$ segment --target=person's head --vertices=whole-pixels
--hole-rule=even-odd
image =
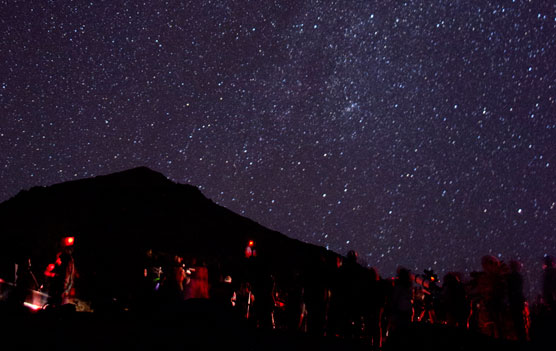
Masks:
[[[369,270],[369,277],[371,281],[376,281],[380,280],[380,277],[378,271],[375,267],[370,267]]]
[[[450,272],[446,274],[445,274],[443,279],[444,283],[444,286],[453,286],[459,283],[460,282],[459,277],[454,273]]]
[[[397,279],[399,282],[406,283],[410,283],[411,281],[411,275],[410,270],[404,267],[401,266],[397,268]]]
[[[543,269],[550,268],[554,267],[554,259],[553,257],[549,255],[545,255],[543,258]]]
[[[499,265],[499,261],[494,256],[490,255],[486,255],[482,257],[481,262],[484,272],[491,273],[493,273],[497,271]]]
[[[349,250],[347,254],[347,262],[356,263],[357,261],[358,255],[356,251],[352,250]]]
[[[511,260],[509,264],[510,271],[516,273],[514,272],[519,272],[522,270],[523,264],[519,261],[515,260]]]

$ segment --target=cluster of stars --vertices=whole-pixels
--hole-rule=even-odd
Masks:
[[[419,273],[430,266],[439,272],[477,270],[483,254],[523,260],[531,286],[538,280],[540,260],[545,253],[556,254],[556,172],[556,78],[553,60],[556,55],[556,5],[532,2],[355,1],[347,3],[316,0],[230,3],[221,1],[185,2],[175,0],[140,2],[92,0],[71,2],[0,2],[0,11],[6,15],[0,34],[0,64],[0,200],[6,200],[24,188],[105,174],[142,165],[158,170],[174,181],[196,185],[212,200],[289,236],[323,246],[343,254],[352,249],[384,276],[392,275],[399,264]]]

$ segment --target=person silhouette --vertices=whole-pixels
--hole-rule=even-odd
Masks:
[[[556,311],[556,264],[554,258],[549,255],[545,255],[543,262],[543,300],[548,309],[552,311]]]
[[[508,298],[510,317],[512,322],[514,331],[518,340],[523,341],[527,340],[527,335],[524,312],[526,299],[523,293],[523,278],[521,274],[522,263],[518,261],[512,260],[509,265],[510,269],[510,273],[507,274]]]
[[[389,303],[389,323],[388,328],[389,334],[398,332],[408,328],[412,320],[413,314],[412,278],[412,276],[409,270],[403,267],[398,267],[397,273]]]
[[[73,256],[73,248],[70,246],[65,246],[57,255],[55,266],[51,273],[50,282],[48,305],[55,307],[68,303],[69,301],[70,294],[74,285],[75,272],[75,268]]]

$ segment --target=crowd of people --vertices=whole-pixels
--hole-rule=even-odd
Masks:
[[[142,283],[137,289],[135,309],[164,305],[168,306],[192,299],[210,299],[217,305],[258,328],[279,329],[306,333],[316,336],[333,336],[341,338],[364,340],[377,350],[388,337],[409,327],[414,323],[430,323],[471,330],[496,338],[523,341],[531,340],[531,323],[535,316],[549,316],[553,321],[556,317],[556,262],[551,256],[545,256],[543,264],[543,292],[531,306],[525,298],[521,263],[517,261],[504,262],[490,255],[481,258],[482,270],[467,277],[457,272],[449,272],[440,280],[432,270],[425,270],[423,274],[414,274],[408,269],[399,266],[396,277],[381,277],[376,269],[360,266],[356,252],[350,251],[346,257],[334,256],[334,262],[328,260],[333,256],[321,256],[302,269],[285,272],[275,272],[255,255],[247,255],[242,266],[228,271],[218,264],[216,269],[199,258],[157,253],[149,249],[143,262]],[[55,307],[70,302],[75,293],[74,284],[76,273],[71,244],[66,246],[58,253],[55,263],[50,265],[44,273],[47,283],[45,289],[49,294],[48,306]],[[32,273],[29,259],[26,265],[20,266],[16,287],[39,289],[37,281]],[[23,302],[24,293],[13,294]]]
[[[229,309],[259,328],[283,329],[309,333],[316,336],[334,336],[342,338],[363,339],[378,349],[387,337],[415,323],[438,324],[473,330],[495,338],[525,341],[530,339],[531,314],[556,313],[556,264],[550,256],[545,257],[542,296],[534,306],[529,306],[523,292],[522,264],[517,261],[503,262],[492,256],[484,256],[481,260],[482,268],[481,272],[474,272],[467,278],[460,273],[452,272],[445,275],[441,283],[433,271],[425,270],[424,274],[414,274],[408,269],[400,267],[395,278],[382,278],[375,269],[361,266],[354,251],[350,251],[345,258],[337,257],[336,262],[329,264],[323,257],[302,272],[293,272],[287,279],[258,266],[256,256],[246,260],[250,263],[237,281],[221,272],[214,272],[218,277],[210,280],[206,265],[193,261],[191,265],[184,264],[181,257],[175,256],[171,265],[156,265],[145,268],[145,277],[151,292],[162,299],[186,300],[192,298],[212,299],[222,306]]]

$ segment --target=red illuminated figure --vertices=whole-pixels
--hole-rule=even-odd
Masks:
[[[245,249],[245,256],[246,258],[250,258],[252,256],[256,256],[256,253],[255,244],[253,240],[249,240],[248,243],[247,247]]]
[[[74,237],[64,237],[61,244],[62,248],[57,254],[55,263],[48,265],[44,275],[49,278],[49,284],[48,295],[49,293],[48,305],[53,306],[59,306],[70,302],[72,297],[74,294],[74,280],[76,276],[73,254]]]

